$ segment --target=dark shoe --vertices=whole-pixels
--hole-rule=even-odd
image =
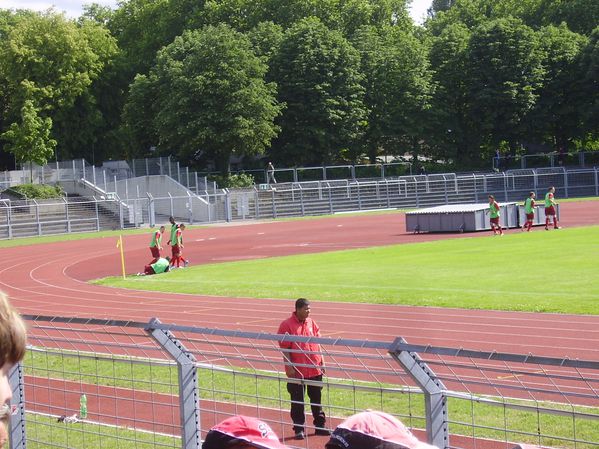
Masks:
[[[297,440],[303,440],[305,439],[305,435],[304,431],[303,431],[299,430],[301,431],[296,431],[295,434],[294,439]]]
[[[315,433],[315,435],[324,436],[329,436],[331,435],[331,431],[325,428],[316,428]]]

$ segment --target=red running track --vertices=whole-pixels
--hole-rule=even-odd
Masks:
[[[164,322],[253,331],[275,332],[279,323],[292,311],[293,299],[286,300],[173,295],[108,288],[87,284],[89,279],[120,274],[114,237],[7,249],[1,250],[5,260],[13,263],[0,270],[0,288],[8,293],[22,313],[34,314],[121,319],[146,321],[155,315]],[[326,336],[346,338],[389,341],[399,335],[414,343],[597,360],[599,349],[599,317],[587,316],[486,311],[421,307],[336,303],[315,301],[313,311]],[[488,233],[466,234],[431,234],[415,235],[405,232],[404,214],[377,215],[325,218],[314,220],[260,223],[243,226],[235,224],[187,231],[185,253],[195,264],[407,243],[449,238],[488,237]],[[561,206],[565,227],[595,224],[599,221],[594,204],[588,203],[565,203]],[[126,260],[129,267],[142,267],[148,259],[148,235],[126,237]],[[76,410],[77,388],[66,384],[59,388]],[[63,398],[35,400],[39,404],[65,403]],[[139,413],[125,405],[120,413],[124,415]],[[310,440],[310,447],[323,447],[313,436]],[[170,403],[172,398],[164,397],[165,402]],[[287,436],[282,428],[279,434]]]
[[[3,259],[11,263],[0,270],[0,289],[8,293],[22,313],[33,314],[121,319],[145,321],[156,315],[164,322],[251,331],[275,332],[280,322],[292,312],[293,300],[214,297],[157,293],[117,289],[88,284],[89,279],[121,274],[115,246],[115,237],[2,249]],[[599,359],[599,316],[488,311],[390,305],[355,304],[320,302],[314,297],[313,312],[326,336],[389,341],[399,335],[411,343],[595,360]],[[406,234],[403,213],[382,215],[346,216],[308,220],[217,226],[186,231],[185,255],[195,264],[379,246],[451,238],[475,237],[490,238],[488,233],[460,234]],[[562,203],[563,227],[597,224],[597,202]],[[127,236],[125,240],[127,267],[141,267],[148,261],[148,235]]]

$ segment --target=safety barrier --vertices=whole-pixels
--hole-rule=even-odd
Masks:
[[[516,441],[554,447],[599,448],[599,362],[471,350],[410,344],[400,337],[387,342],[280,335],[164,324],[155,318],[148,323],[80,318],[27,316],[30,346],[25,360],[9,373],[13,394],[10,433],[12,449],[21,449],[32,444],[37,447],[199,448],[201,439],[212,425],[234,414],[254,415],[267,422],[293,448],[287,384],[279,343],[285,341],[318,343],[326,361],[326,377],[319,385],[323,387],[322,404],[333,429],[343,418],[365,409],[377,409],[394,415],[415,431],[418,437],[442,448],[512,448]]]

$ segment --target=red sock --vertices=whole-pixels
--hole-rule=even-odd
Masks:
[[[550,222],[550,221],[549,217],[546,217],[546,220],[545,227],[548,227]]]
[[[555,215],[553,219],[554,225],[555,229],[556,228],[558,227],[558,223],[557,218]]]
[[[528,224],[528,230],[530,231],[532,227],[533,222],[531,221],[529,221]]]

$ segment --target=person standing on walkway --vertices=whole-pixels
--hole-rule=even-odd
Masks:
[[[503,230],[499,222],[500,218],[500,206],[496,201],[493,195],[489,195],[489,206],[490,222],[491,228],[495,236],[499,233],[499,235],[503,235]]]
[[[534,192],[530,192],[528,197],[525,201],[524,207],[525,209],[526,221],[521,228],[523,232],[527,227],[527,232],[530,232],[533,224],[534,219],[535,201],[535,196],[536,196]]]
[[[8,441],[8,429],[11,412],[10,401],[12,397],[12,389],[10,385],[8,376],[13,366],[24,358],[26,347],[26,328],[22,319],[10,303],[7,296],[0,291],[0,449],[4,447]]]
[[[295,433],[295,439],[300,440],[305,439],[305,425],[304,396],[306,389],[309,398],[316,435],[330,435],[330,431],[326,427],[326,417],[321,405],[322,379],[325,372],[324,360],[319,343],[295,342],[281,340],[280,345],[283,352],[283,358],[286,374],[288,378],[287,389],[291,398],[291,408],[290,413],[293,423],[293,429]],[[304,298],[298,298],[295,303],[295,310],[290,317],[282,322],[279,327],[278,334],[307,337],[321,337],[320,328],[310,316],[311,311],[310,302]],[[308,380],[308,384],[303,383]]]
[[[554,229],[562,229],[558,224],[556,209],[557,204],[554,197],[555,189],[553,186],[548,189],[548,191],[545,196],[545,214],[546,218],[545,225],[545,230],[549,230],[549,225],[552,217]]]
[[[268,162],[266,171],[267,173],[267,184],[272,184],[270,183],[276,184],[277,182],[275,178],[275,168],[272,162]]]
[[[165,226],[161,226],[159,229],[152,232],[152,240],[149,247],[153,258],[150,264],[154,263],[161,258],[162,244],[162,236],[165,230]]]

